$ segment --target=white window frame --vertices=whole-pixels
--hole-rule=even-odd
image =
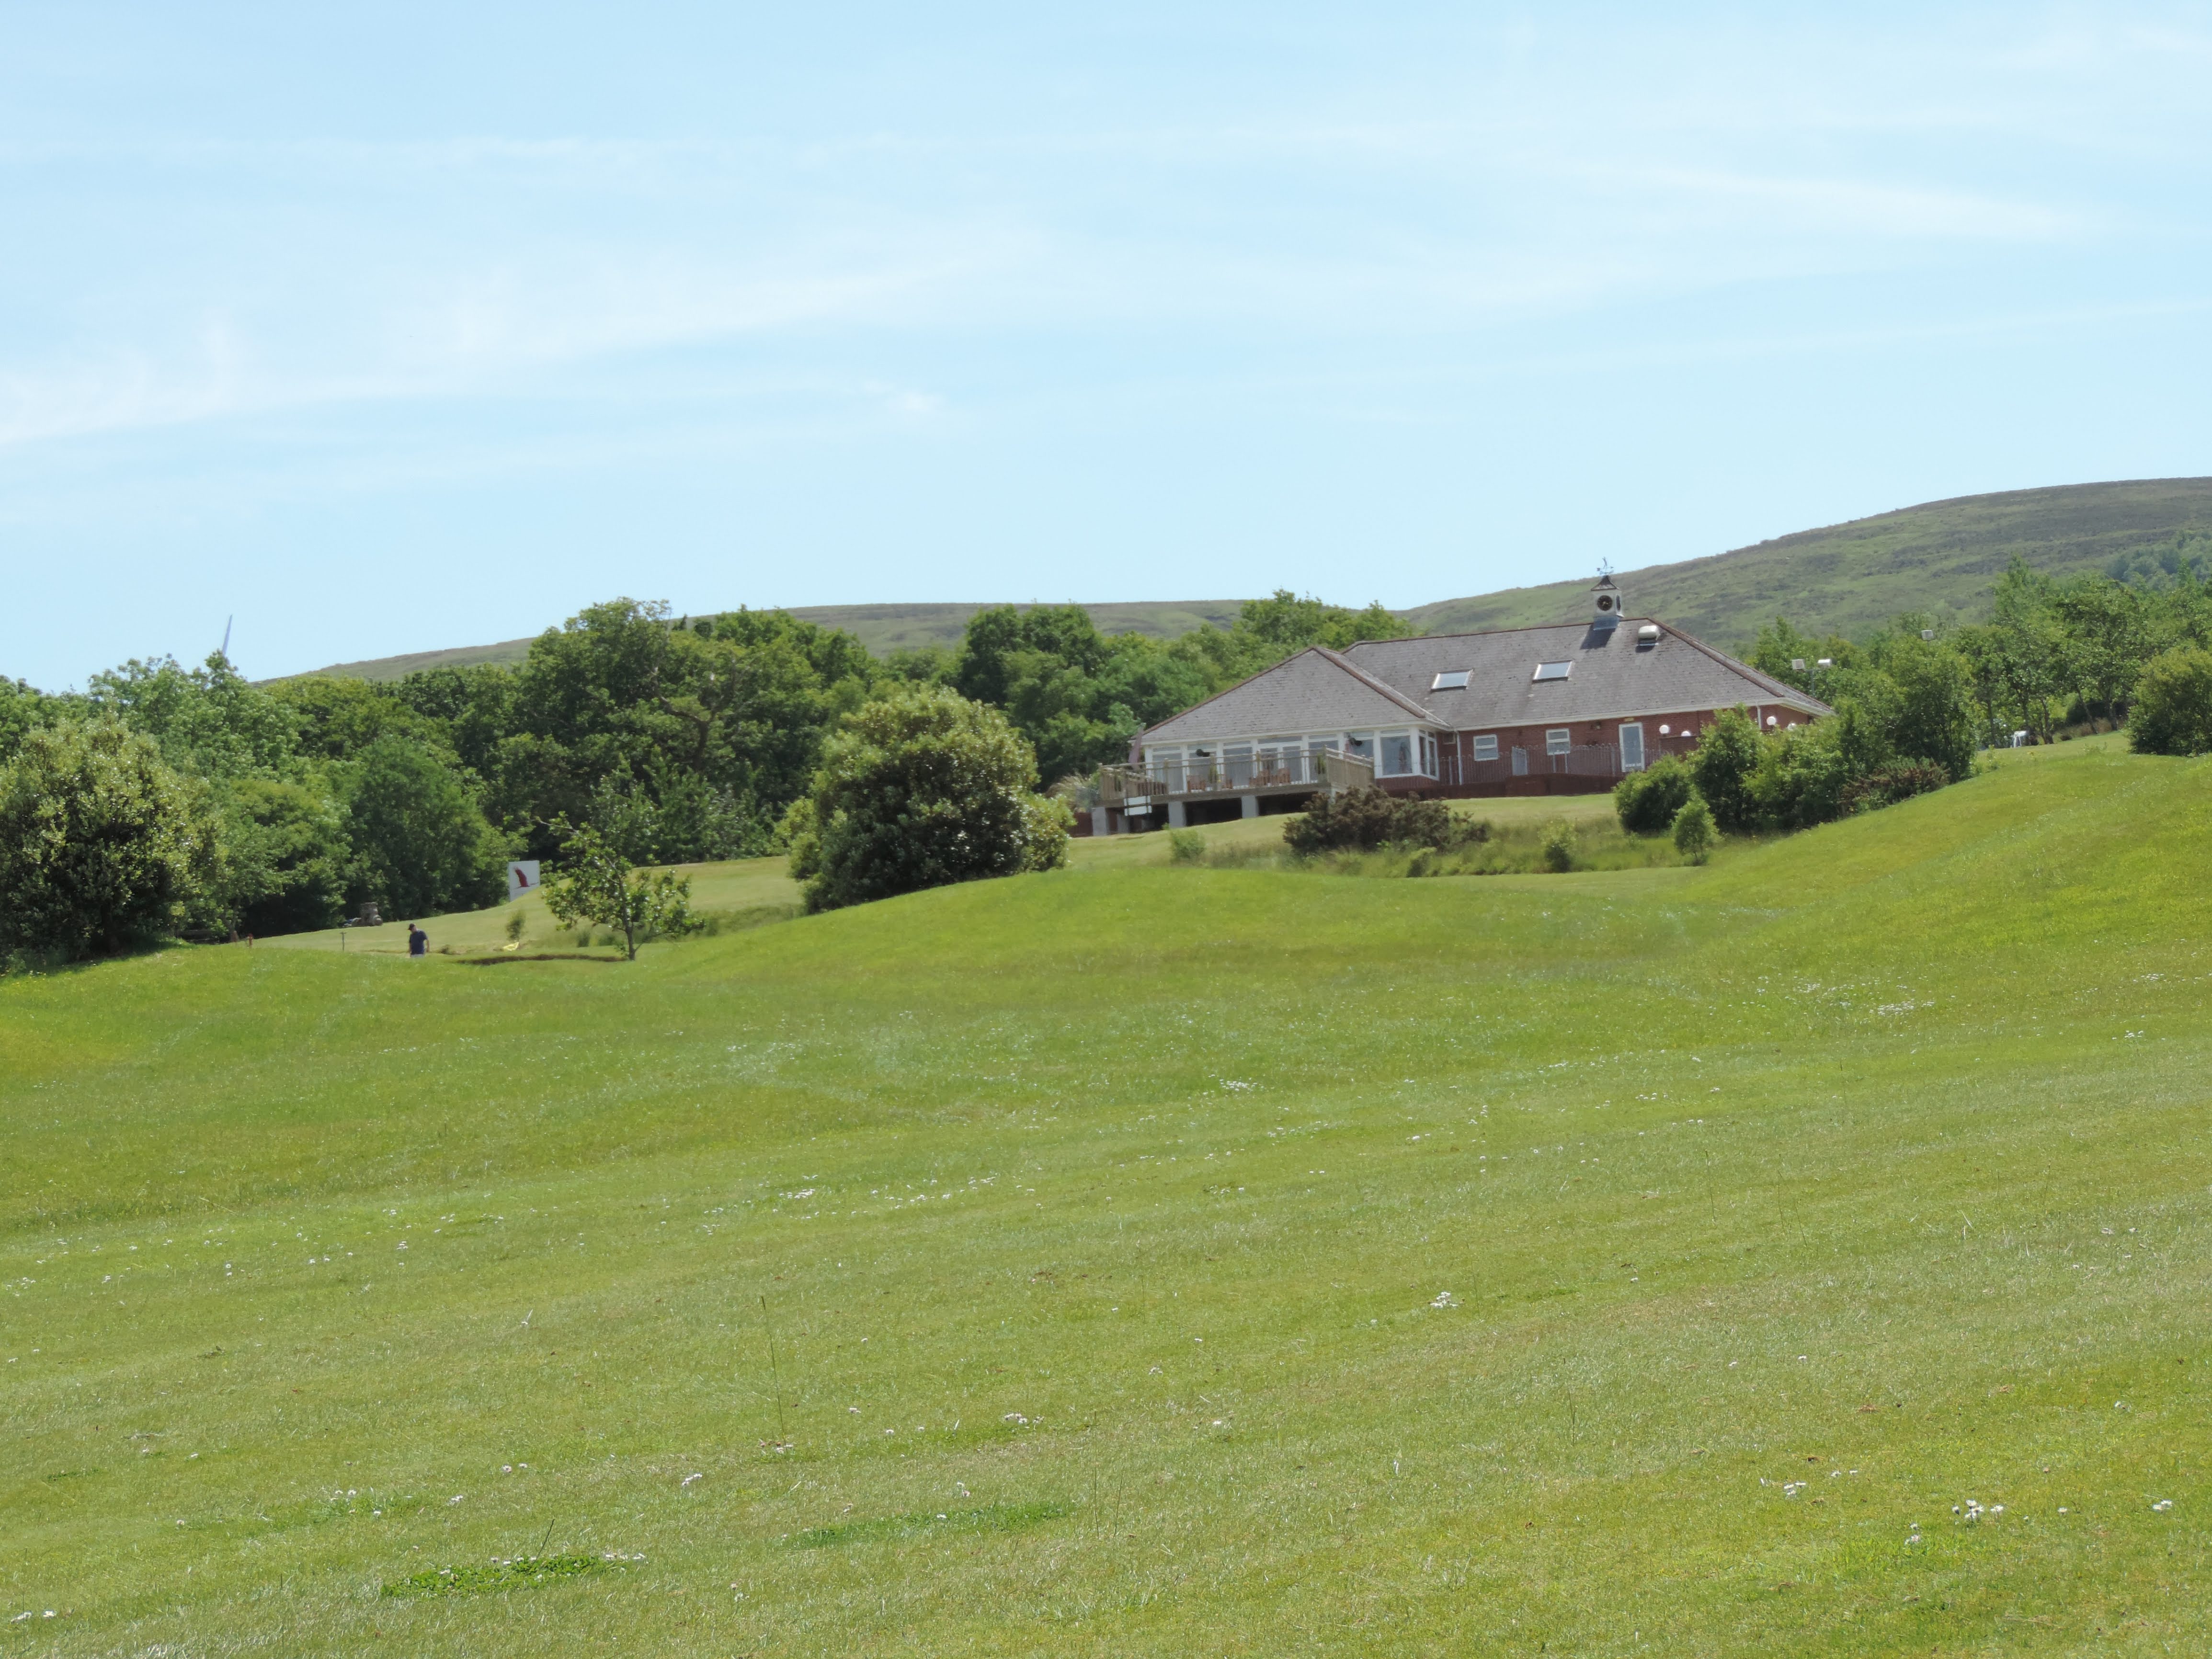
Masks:
[[[1496,762],[1500,755],[1498,737],[1494,733],[1483,733],[1474,736],[1473,757],[1475,763]]]
[[[1532,676],[1532,683],[1568,680],[1571,677],[1573,662],[1569,660],[1555,662],[1539,662]]]
[[[1468,689],[1472,670],[1440,671],[1433,678],[1431,690],[1435,690]]]
[[[1393,777],[1417,775],[1419,753],[1418,733],[1410,730],[1380,732],[1376,750],[1376,775]],[[1387,763],[1394,744],[1404,743],[1406,763],[1403,768],[1393,768]]]
[[[1647,762],[1648,750],[1644,740],[1644,728],[1641,722],[1622,722],[1620,727],[1620,751],[1625,773],[1644,770]],[[1628,757],[1628,734],[1632,732],[1635,735],[1636,759],[1632,763]]]
[[[1547,728],[1546,734],[1546,751],[1547,757],[1554,758],[1570,754],[1572,749],[1571,727]]]

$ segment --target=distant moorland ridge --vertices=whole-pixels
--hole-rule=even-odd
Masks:
[[[1923,610],[1971,619],[1985,609],[1993,581],[2014,556],[2053,575],[2101,568],[2132,553],[2158,550],[2191,531],[2212,532],[2212,477],[2075,484],[1954,498],[1781,537],[1715,556],[1617,572],[1632,612],[1656,616],[1724,647],[1747,646],[1764,623],[1779,613],[1814,633],[1861,634],[1904,610]],[[1423,634],[1463,632],[1558,622],[1578,613],[1589,578],[1438,601],[1400,612]],[[794,607],[792,615],[852,632],[879,655],[902,647],[957,644],[969,618],[986,605],[943,603]],[[1209,623],[1224,628],[1236,619],[1238,600],[1086,605],[1103,632],[1133,631],[1167,639]],[[531,641],[527,638],[329,665],[314,672],[384,681],[431,666],[521,660]],[[1366,596],[1349,592],[1323,597],[1358,605]]]

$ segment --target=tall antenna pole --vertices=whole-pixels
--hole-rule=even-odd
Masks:
[[[228,648],[234,616],[227,617],[225,632],[219,653],[228,663]]]

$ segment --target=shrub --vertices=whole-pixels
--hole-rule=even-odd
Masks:
[[[1206,838],[1195,830],[1173,830],[1169,832],[1168,837],[1170,861],[1176,863],[1196,863],[1203,861],[1206,849]]]
[[[1705,799],[1717,828],[1734,834],[1752,829],[1758,808],[1751,789],[1763,757],[1759,734],[1747,710],[1738,708],[1723,712],[1704,733],[1688,763],[1697,792]]]
[[[1680,758],[1667,755],[1641,772],[1626,775],[1613,790],[1615,808],[1623,830],[1629,835],[1656,836],[1665,832],[1693,791],[1689,769]]]
[[[1566,872],[1573,867],[1577,837],[1574,826],[1565,819],[1558,819],[1547,825],[1541,838],[1540,853],[1546,869],[1556,873]]]
[[[1704,864],[1717,838],[1712,813],[1702,797],[1693,793],[1675,815],[1672,827],[1673,842],[1678,852],[1695,863]]]
[[[169,769],[151,741],[110,720],[96,724],[27,732],[10,764],[0,770],[0,952],[107,953],[173,931],[189,906],[204,900],[221,884],[220,831],[204,789]]]
[[[1000,713],[938,685],[907,684],[845,716],[840,732],[830,739],[811,788],[816,823],[793,844],[792,865],[812,869],[805,893],[810,910],[823,910],[956,882],[1057,867],[1065,862],[1072,816],[1065,803],[1036,794],[1035,753]]]
[[[1753,811],[1735,827],[1750,829],[1750,817],[1773,828],[1796,830],[1830,821],[1844,814],[1844,792],[1855,773],[1842,743],[1850,723],[1839,720],[1801,725],[1762,743],[1759,766],[1748,787]]]
[[[2212,751],[2212,652],[2185,647],[2169,651],[2148,662],[2137,681],[2128,720],[2130,746],[2136,752],[2191,756]]]
[[[1879,808],[1920,793],[1945,787],[1954,780],[1946,767],[1928,761],[1909,760],[1882,767],[1854,780],[1844,788],[1842,808],[1845,814]]]
[[[1389,844],[1425,846],[1440,851],[1487,836],[1488,824],[1462,825],[1443,801],[1396,794],[1370,785],[1316,798],[1305,812],[1291,818],[1285,825],[1284,840],[1291,851],[1304,857],[1335,850],[1373,850]]]

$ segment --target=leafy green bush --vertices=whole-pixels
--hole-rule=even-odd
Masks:
[[[1000,713],[940,686],[909,684],[848,715],[827,744],[813,784],[814,827],[794,836],[792,867],[811,869],[805,892],[809,909],[819,911],[960,881],[1053,868],[1064,864],[1072,817],[1065,803],[1036,794],[1035,752]]]
[[[1753,828],[1759,807],[1752,787],[1763,759],[1761,738],[1747,711],[1740,708],[1723,711],[1703,733],[1688,764],[1697,792],[1704,799],[1719,830],[1738,834]]]
[[[1842,810],[1847,814],[1882,807],[1919,793],[1946,787],[1953,780],[1947,768],[1928,761],[1914,760],[1894,763],[1855,779],[1845,787]]]
[[[1694,863],[1705,862],[1717,838],[1712,814],[1701,796],[1692,793],[1676,813],[1671,830],[1676,851]]]
[[[2148,662],[2137,681],[2128,723],[2130,746],[2136,752],[2172,755],[2193,755],[2212,752],[2212,652],[2184,647],[2169,651]]]
[[[1206,850],[1206,838],[1194,830],[1172,830],[1168,836],[1170,862],[1177,863],[1196,863],[1204,861]]]
[[[1693,790],[1689,768],[1678,757],[1666,755],[1641,772],[1626,775],[1613,790],[1614,806],[1623,830],[1631,835],[1655,836],[1665,833]]]
[[[1750,822],[1784,830],[1808,828],[1843,816],[1844,792],[1854,774],[1844,742],[1849,726],[1841,718],[1800,725],[1767,738],[1759,745],[1759,766],[1749,782],[1751,812],[1737,827],[1750,827]]]
[[[1386,845],[1424,846],[1443,851],[1488,834],[1487,823],[1470,824],[1455,818],[1444,801],[1392,793],[1376,786],[1370,785],[1317,797],[1304,813],[1291,817],[1285,827],[1285,842],[1293,853],[1304,857],[1340,849],[1372,851]]]
[[[218,826],[203,784],[183,778],[166,764],[152,741],[111,720],[26,732],[11,763],[0,771],[0,953],[52,952],[68,957],[113,952],[174,931],[190,906],[217,889],[222,873]]]
[[[1578,837],[1574,826],[1565,819],[1558,819],[1546,826],[1540,842],[1540,853],[1546,869],[1556,873],[1566,872],[1573,868]]]

